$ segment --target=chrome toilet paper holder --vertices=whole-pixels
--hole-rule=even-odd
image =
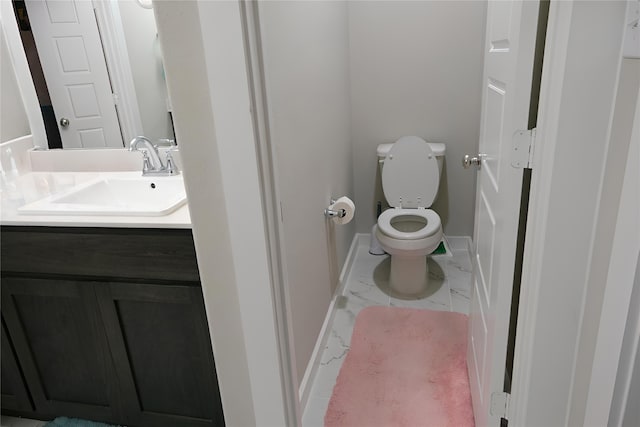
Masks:
[[[336,203],[336,199],[330,199],[330,204],[326,209],[325,207],[324,213],[325,217],[330,218],[336,217],[341,218],[345,217],[347,212],[343,209],[335,210],[331,209],[334,204]]]

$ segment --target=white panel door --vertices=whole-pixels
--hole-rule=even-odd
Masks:
[[[58,124],[64,148],[82,148],[123,147],[123,143],[115,107],[107,68],[92,3],[86,0],[27,0],[26,5],[34,37]]]
[[[474,245],[473,280],[474,287],[470,315],[468,353],[468,366],[474,412],[477,426],[500,426],[499,412],[491,413],[491,395],[495,392],[502,392],[503,388],[515,259],[516,242],[523,171],[511,166],[512,137],[517,130],[527,128],[539,1],[488,1],[481,128],[479,147],[481,160],[477,181]]]

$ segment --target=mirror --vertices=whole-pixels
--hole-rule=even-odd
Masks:
[[[175,139],[170,104],[168,99],[161,53],[153,10],[142,6],[138,0],[103,0],[90,2],[83,0],[13,0],[14,11],[43,117],[49,148],[124,148],[136,135],[144,135],[153,141],[164,139]]]

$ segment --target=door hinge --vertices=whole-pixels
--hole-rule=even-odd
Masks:
[[[519,130],[514,133],[512,147],[511,165],[515,168],[533,168],[532,159],[533,161],[533,153],[536,135],[536,128],[528,130]]]
[[[508,419],[508,412],[510,400],[510,394],[505,392],[493,392],[491,395],[490,410],[490,414],[495,417]]]
[[[114,92],[113,94],[112,92],[112,96],[114,104],[114,105],[118,106],[119,104],[119,98],[118,94]]]

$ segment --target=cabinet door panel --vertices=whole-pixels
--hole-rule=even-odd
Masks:
[[[75,416],[107,421],[116,420],[114,411],[115,391],[112,384],[113,370],[103,331],[99,322],[97,305],[91,284],[71,281],[6,277],[2,278],[2,310],[37,411],[46,414]]]
[[[96,289],[118,375],[126,389],[125,401],[129,407],[127,411],[132,418],[132,424],[142,426],[216,426],[224,424],[214,364],[200,288],[185,286],[160,286],[124,283],[109,283]]]
[[[12,346],[7,334],[4,318],[2,320],[1,339],[2,337],[1,348],[2,359],[1,362],[1,383],[0,387],[2,391],[1,399],[2,408],[5,409],[20,411],[29,411],[33,410],[26,386]]]

